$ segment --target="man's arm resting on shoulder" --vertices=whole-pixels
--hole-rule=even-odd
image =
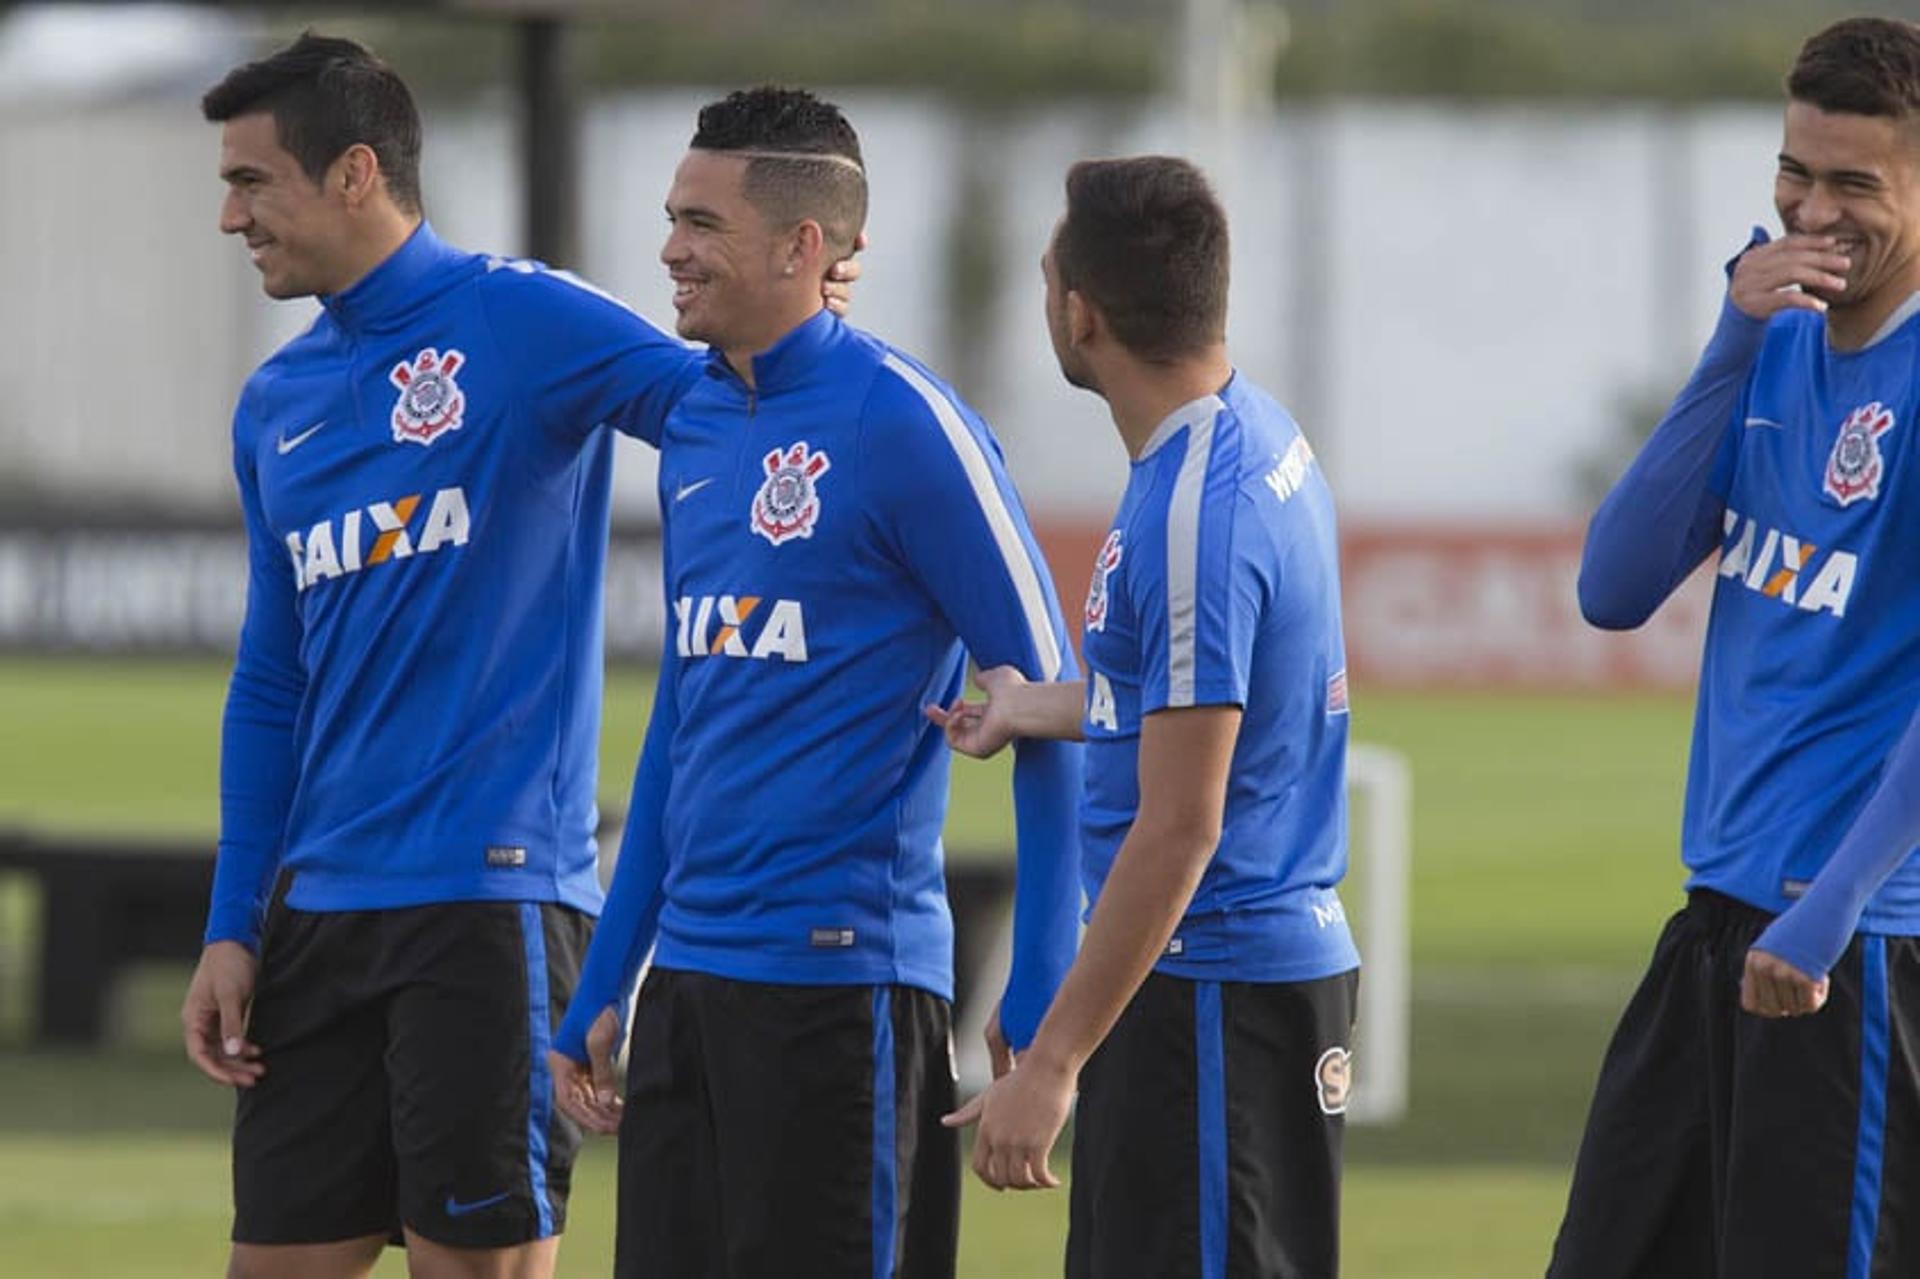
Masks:
[[[508,359],[515,363],[535,415],[551,432],[577,439],[602,424],[658,446],[667,414],[697,381],[706,361],[705,349],[686,343],[652,324],[622,300],[573,275],[522,262],[496,265],[481,295],[487,305],[487,317]],[[823,299],[838,313],[845,314],[861,267],[851,256],[833,264],[822,286]],[[865,246],[864,233],[856,242],[855,253]]]
[[[1238,706],[1206,706],[1157,711],[1143,721],[1139,754],[1140,807],[1103,888],[1078,955],[1029,1048],[1015,1069],[952,1118],[956,1124],[980,1119],[973,1169],[991,1186],[1032,1189],[1056,1184],[1046,1160],[1067,1113],[1080,1071],[1150,973],[1183,916],[1219,841],[1227,781],[1242,714]]]
[[[1763,932],[1749,952],[1742,987],[1742,1006],[1761,1015],[1783,1016],[1817,1011],[1827,998],[1827,976],[1846,949],[1869,899],[1920,843],[1920,713],[1916,713],[1886,764],[1877,787],[1805,894]]]
[[[1835,287],[1842,282],[1829,271],[1845,267],[1825,237],[1791,236],[1770,243],[1758,227],[1748,247],[1729,264],[1729,287],[1716,328],[1692,375],[1635,460],[1598,509],[1589,526],[1578,585],[1581,612],[1595,627],[1626,630],[1642,625],[1720,541],[1725,493],[1716,492],[1716,475],[1744,398],[1748,376],[1764,342],[1768,320],[1780,310],[1824,308],[1804,285]]]

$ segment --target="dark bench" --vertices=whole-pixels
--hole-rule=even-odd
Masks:
[[[212,880],[213,860],[205,844],[169,844],[105,838],[56,838],[18,833],[0,836],[0,873],[26,873],[38,880],[42,903],[36,971],[36,1039],[57,1044],[96,1044],[105,1033],[109,996],[124,965],[143,960],[196,959]]]
[[[207,843],[173,844],[102,838],[51,837],[0,831],[0,874],[24,873],[38,880],[42,901],[36,972],[35,1039],[52,1044],[94,1045],[104,1038],[111,994],[125,965],[144,960],[194,961],[198,956],[214,863]],[[971,979],[993,944],[996,923],[1011,901],[1013,858],[977,855],[952,857],[949,864],[949,890],[956,921],[957,1006],[965,1007]],[[619,825],[610,819],[602,828],[602,847],[617,845]]]

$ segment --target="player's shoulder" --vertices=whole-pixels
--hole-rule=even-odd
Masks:
[[[1238,372],[1222,393],[1222,409],[1216,431],[1228,438],[1235,448],[1244,453],[1257,456],[1262,450],[1277,446],[1284,448],[1303,436],[1302,429],[1287,408],[1265,388]]]
[[[1830,347],[1825,314],[1798,308],[1785,308],[1768,320],[1761,352],[1749,375],[1751,392],[1765,403],[1777,396],[1838,391],[1846,384],[1871,387],[1871,394],[1893,407],[1898,401],[1910,404],[1920,393],[1920,359],[1916,359],[1916,344],[1920,344],[1920,297],[1895,312],[1866,346],[1838,353]],[[1830,368],[1837,359],[1848,369],[1845,379],[1836,381]]]
[[[324,372],[329,363],[337,364],[344,376],[350,367],[351,351],[326,310],[319,308],[301,331],[281,345],[248,376],[242,384],[236,404],[235,429],[237,435],[267,413],[276,387],[287,381],[297,382],[318,372]]]
[[[935,444],[959,434],[991,440],[984,423],[956,390],[920,359],[861,330],[852,330],[858,361],[873,372],[864,410],[869,423],[884,423],[888,434],[897,435],[904,443]]]
[[[510,327],[567,324],[611,325],[622,330],[649,333],[678,346],[683,345],[637,312],[621,298],[573,272],[549,266],[535,259],[476,254],[471,286],[495,323]]]
[[[1163,474],[1168,482],[1154,485],[1160,497],[1169,501],[1177,491],[1219,493],[1223,488],[1256,476],[1261,460],[1299,438],[1299,430],[1283,407],[1238,372],[1222,390],[1181,405],[1164,419],[1141,451],[1141,458],[1153,472]]]
[[[1232,475],[1243,498],[1258,501],[1278,497],[1283,505],[1319,477],[1319,464],[1309,439],[1291,413],[1270,392],[1238,376],[1223,398],[1226,403],[1215,429],[1222,455],[1216,464],[1218,470]]]

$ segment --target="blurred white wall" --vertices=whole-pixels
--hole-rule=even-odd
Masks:
[[[1240,366],[1294,406],[1326,459],[1349,520],[1539,521],[1583,515],[1578,465],[1614,444],[1623,397],[1670,391],[1689,368],[1724,287],[1719,266],[1756,222],[1767,222],[1779,116],[1767,107],[1675,113],[1630,107],[1482,109],[1358,103],[1279,113],[1246,131],[1215,164],[1235,217],[1232,341]],[[154,500],[215,514],[231,509],[227,414],[246,370],[310,318],[311,303],[267,303],[239,247],[217,235],[216,131],[199,122],[192,95],[176,91],[137,101],[36,111],[0,101],[0,495],[30,485],[71,500]],[[1059,381],[1041,323],[1038,260],[1062,203],[1061,175],[1075,157],[1179,148],[1180,119],[1171,107],[1088,105],[963,117],[933,99],[834,93],[861,131],[873,180],[871,239],[855,320],[945,369],[954,348],[944,305],[946,244],[954,218],[989,219],[1004,251],[969,394],[995,423],[1032,507],[1097,516],[1109,507],[1125,470],[1100,404]],[[584,272],[662,322],[672,316],[655,254],[665,229],[660,202],[704,91],[614,97],[591,105],[584,142]],[[476,249],[516,251],[519,215],[509,99],[428,105],[426,183],[429,213],[444,236]],[[643,515],[651,509],[651,461],[637,445],[622,455],[622,508]],[[968,163],[998,184],[991,200],[964,205],[960,172]]]

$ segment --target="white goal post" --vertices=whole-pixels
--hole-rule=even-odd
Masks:
[[[1348,747],[1348,779],[1354,859],[1360,863],[1363,877],[1357,941],[1364,961],[1359,1018],[1355,1036],[1354,1085],[1348,1116],[1355,1123],[1390,1124],[1403,1118],[1408,1108],[1410,1067],[1410,897],[1412,801],[1411,768],[1402,753],[1364,742]],[[995,942],[971,978],[974,992],[956,1027],[956,1054],[963,1097],[981,1090],[990,1080],[990,1069],[982,1039],[987,1018],[997,1003],[993,995],[1004,987],[1010,962],[1012,917],[1010,904],[997,914]]]
[[[1403,754],[1382,746],[1360,743],[1349,746],[1347,775],[1350,806],[1350,831],[1360,834],[1352,853],[1362,862],[1364,878],[1358,937],[1363,966],[1354,1059],[1354,1086],[1348,1114],[1355,1123],[1391,1124],[1403,1118],[1408,1108],[1410,1079],[1410,888],[1412,832],[1412,779],[1410,765]]]

